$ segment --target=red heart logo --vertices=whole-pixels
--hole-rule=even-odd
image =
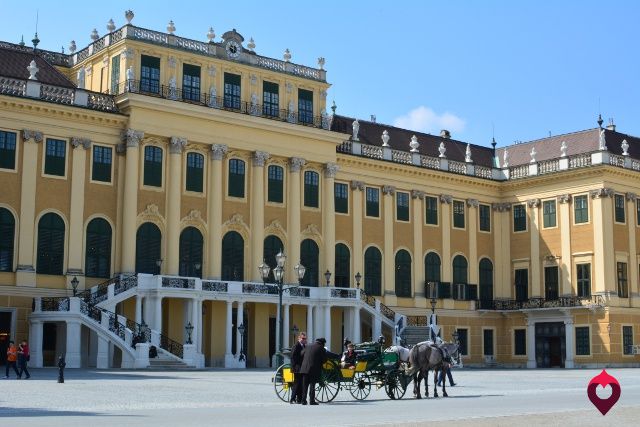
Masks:
[[[604,369],[600,374],[592,378],[588,385],[587,394],[590,400],[599,411],[604,415],[616,404],[620,397],[621,393],[621,388],[616,378],[610,375]],[[601,399],[596,392],[598,385],[604,388],[608,385],[612,390],[611,396],[606,399]]]

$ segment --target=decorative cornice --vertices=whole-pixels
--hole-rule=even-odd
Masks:
[[[384,185],[382,188],[382,193],[385,195],[391,195],[395,194],[396,188],[393,186],[388,185]]]
[[[39,143],[43,141],[43,133],[40,131],[24,129],[22,131],[22,138],[24,141],[28,141],[32,139],[35,141],[33,142]]]
[[[627,201],[636,201],[637,199],[637,194],[632,192],[628,192],[624,194]]]
[[[469,198],[471,199],[467,199],[466,202],[467,206],[477,208],[479,204],[479,202],[477,199]]]
[[[181,222],[186,225],[200,226],[204,226],[206,224],[205,223],[202,217],[201,211],[196,209],[192,209],[184,218],[182,218]]]
[[[244,222],[243,217],[241,214],[237,213],[231,216],[231,217],[222,225],[226,227],[235,225],[238,226],[247,226]]]
[[[170,154],[181,154],[188,143],[187,139],[183,137],[172,136],[170,139],[170,143],[169,148]]]
[[[534,199],[531,199],[527,201],[527,204],[529,208],[538,208],[540,204],[540,199],[536,199],[538,198]]]
[[[321,237],[321,234],[318,228],[315,224],[311,223],[307,225],[307,227],[300,233],[304,236],[312,236]]]
[[[563,194],[557,197],[558,202],[562,204],[569,203],[572,199],[572,195],[570,194]]]
[[[609,197],[613,197],[614,193],[614,190],[610,188],[599,188],[601,189],[591,190],[589,193],[592,199]]]
[[[327,178],[335,178],[337,173],[339,169],[339,166],[335,163],[327,163],[324,170],[326,179]]]
[[[71,140],[71,144],[73,148],[77,148],[81,146],[85,149],[89,149],[91,146],[92,142],[90,139],[86,138],[76,137],[72,137]]]
[[[350,184],[351,189],[353,190],[357,190],[364,191],[365,186],[363,182],[362,181],[352,180]]]
[[[306,164],[306,160],[302,158],[296,157],[292,157],[289,161],[290,168],[290,172],[300,172],[301,168]]]
[[[439,197],[439,199],[441,203],[450,204],[452,203],[453,199],[452,195],[442,194]]]
[[[270,155],[268,152],[262,151],[255,151],[253,154],[253,166],[260,167],[264,167],[266,160],[269,159]]]
[[[116,154],[122,155],[126,153],[126,144],[124,143],[118,143],[115,148]]]
[[[122,141],[125,141],[127,147],[138,147],[140,143],[144,137],[144,132],[140,131],[137,131],[133,129],[126,129],[122,134]]]
[[[213,144],[211,148],[211,158],[214,160],[221,160],[225,157],[224,156],[228,151],[228,146],[225,144]]]
[[[492,209],[495,211],[501,212],[510,211],[511,209],[511,204],[509,203],[492,203]]]
[[[414,200],[415,199],[423,200],[426,194],[424,191],[418,190],[411,190],[411,196]]]

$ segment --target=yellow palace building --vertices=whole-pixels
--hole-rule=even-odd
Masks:
[[[447,130],[436,136],[343,116],[327,111],[325,59],[319,58],[317,68],[295,64],[288,49],[281,60],[262,56],[236,30],[225,32],[219,42],[211,29],[205,42],[178,37],[172,22],[164,33],[134,26],[130,10],[127,24],[118,29],[110,22],[106,36],[92,35],[92,44],[77,52],[74,41],[67,55],[0,41],[0,347],[10,340],[30,340],[32,366],[50,366],[64,353],[68,367],[146,367],[159,364],[224,367],[268,367],[281,341],[288,347],[297,331],[307,331],[311,338],[326,337],[329,348],[339,352],[343,340],[405,339],[410,345],[429,336],[429,314],[445,341],[456,335],[466,365],[522,367],[640,366],[640,275],[640,139],[606,126],[500,148],[479,146],[454,140]],[[284,252],[281,283],[288,287],[279,303],[275,255]],[[158,357],[149,359],[149,346],[157,347]],[[282,318],[282,338],[276,324]]]

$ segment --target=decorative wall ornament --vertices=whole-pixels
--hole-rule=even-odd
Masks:
[[[290,172],[300,172],[301,169],[306,163],[305,159],[297,157],[292,157],[289,161],[290,168]]]
[[[170,150],[170,154],[181,154],[188,143],[187,138],[172,136],[170,139],[170,147],[169,145]]]
[[[327,96],[327,91],[325,90],[321,90],[320,93],[322,99],[325,100]]]
[[[228,151],[228,146],[225,144],[213,144],[211,148],[211,156],[213,160],[222,160],[224,156]]]
[[[314,236],[319,238],[320,236],[321,238],[321,234],[318,228],[315,224],[311,223],[307,225],[307,226],[302,232],[301,234],[306,237]]]
[[[387,130],[384,130],[382,134],[381,138],[383,142],[383,147],[389,147],[389,145],[388,143],[390,139],[390,137]]]
[[[479,204],[479,202],[477,199],[469,198],[471,199],[467,199],[466,202],[467,206],[475,208],[477,208]]]
[[[22,131],[22,137],[23,141],[27,141],[33,139],[35,143],[39,143],[43,141],[43,133],[40,131],[24,129]]]
[[[322,128],[327,130],[330,129],[330,119],[325,110],[322,110],[321,113],[321,124]]]
[[[410,145],[409,143],[410,148],[410,152],[411,152],[415,153],[419,151],[418,149],[420,145],[415,135],[414,134],[411,138]]]
[[[292,83],[288,82],[286,83],[285,84],[285,88],[287,93],[290,94],[292,93],[293,87]]]
[[[102,63],[103,67],[108,67],[109,63],[109,57],[108,55],[104,55],[102,59]]]
[[[254,52],[256,45],[254,40],[251,36],[250,39],[247,45],[247,48],[252,52]]]
[[[77,48],[75,40],[71,40],[69,45],[68,48],[71,54],[74,54]]]
[[[531,199],[527,201],[527,204],[529,208],[538,208],[540,204],[540,199],[536,198],[535,199]]]
[[[452,203],[453,199],[452,195],[441,194],[439,197],[439,199],[441,203],[450,204]]]
[[[223,226],[236,225],[244,225],[244,222],[242,214],[236,213],[235,212],[223,225]]]
[[[87,76],[90,76],[92,73],[92,65],[87,65],[85,68],[85,72]]]
[[[244,237],[248,237],[249,229],[246,223],[244,222],[243,215],[238,213],[235,213],[226,221],[222,224],[223,229],[232,230],[240,232]]]
[[[511,209],[511,204],[509,203],[492,203],[492,208],[494,211],[503,212],[510,211]]]
[[[622,152],[623,150],[622,155],[627,156],[629,155],[628,151],[629,145],[625,138],[621,144]]]
[[[130,24],[132,20],[134,17],[134,12],[131,10],[126,10],[125,13],[125,19],[127,20],[127,24]]]
[[[599,150],[602,151],[606,151],[607,149],[606,142],[605,131],[604,129],[600,129],[599,138]]]
[[[100,37],[98,33],[96,28],[94,28],[91,33],[90,36],[93,42],[97,41]]]
[[[134,57],[135,52],[133,48],[127,48],[120,53],[122,54],[120,54],[123,59],[133,59]]]
[[[288,110],[287,121],[290,123],[295,123],[296,121],[296,117],[294,108],[294,104],[292,100],[290,100],[288,106]]]
[[[144,137],[144,132],[140,131],[137,131],[133,129],[126,129],[122,134],[121,139],[127,143],[127,147],[138,147],[140,142]]]
[[[427,194],[423,191],[419,190],[411,190],[411,196],[413,199],[417,199],[422,200],[426,195]]]
[[[278,235],[282,237],[286,238],[286,232],[279,220],[275,219],[265,228],[264,232],[265,236],[272,235]]]
[[[257,83],[257,76],[255,74],[251,74],[250,77],[250,84],[252,85],[256,85]]]
[[[534,147],[532,147],[530,154],[531,158],[530,163],[536,163],[536,157],[537,153],[535,149],[535,145]]]
[[[216,35],[214,29],[211,27],[210,27],[206,35],[207,39],[208,39],[209,43],[213,43]]]
[[[569,203],[572,199],[572,195],[570,194],[563,194],[557,197],[558,202],[562,204]]]
[[[251,94],[250,109],[250,114],[256,116],[260,114],[259,110],[257,102],[258,102],[258,98],[256,93],[255,92]]]
[[[114,23],[113,19],[110,19],[108,22],[106,27],[109,33],[115,31],[116,27],[115,23]]]
[[[637,194],[632,192],[628,192],[624,194],[627,201],[636,201],[637,199]]]
[[[318,60],[318,66],[320,70],[324,70],[325,60],[325,58],[323,57],[319,57]]]
[[[385,195],[394,195],[396,190],[397,189],[393,186],[389,185],[384,185],[382,188],[382,193]]]
[[[350,188],[353,190],[357,190],[364,191],[365,186],[363,181],[352,180],[350,184]]]
[[[138,215],[138,223],[147,222],[149,221],[158,224],[163,224],[163,218],[160,213],[157,204],[150,204],[146,206],[145,210]]]
[[[561,151],[561,157],[563,158],[567,156],[567,145],[565,141],[562,141],[560,149]]]
[[[468,163],[472,163],[472,155],[471,151],[470,144],[467,144],[465,154],[465,162]]]
[[[209,65],[207,68],[208,75],[212,77],[215,77],[216,75],[216,70],[217,72],[215,65]]]
[[[85,70],[82,66],[77,72],[77,88],[80,89],[84,89],[85,87]]]
[[[27,68],[28,72],[30,73],[29,80],[38,80],[36,76],[36,75],[39,70],[39,69],[36,65],[36,64],[35,60],[32,60]]]
[[[339,169],[339,166],[335,163],[327,163],[325,166],[324,173],[325,171],[325,177],[330,178],[335,178],[336,175]]]
[[[507,149],[505,149],[503,155],[503,163],[502,167],[505,168],[509,166],[509,154]]]
[[[175,57],[173,56],[169,56],[167,60],[168,66],[173,69],[174,68],[176,67],[177,61]]]
[[[205,222],[202,217],[201,211],[196,209],[192,209],[181,221],[182,224],[205,228]]]
[[[253,156],[253,166],[262,167],[264,166],[267,159],[269,159],[270,155],[268,152],[262,151],[254,151]]]
[[[120,154],[121,155],[126,153],[126,147],[127,147],[125,143],[118,143],[115,150],[116,152],[116,154]]]
[[[176,100],[177,98],[177,89],[176,78],[175,76],[171,76],[169,80],[169,89],[167,97],[169,99]]]
[[[445,156],[446,150],[444,142],[440,142],[438,149],[439,153],[439,158],[446,158],[446,154]]]
[[[290,62],[292,56],[289,49],[287,48],[284,53],[283,56],[284,61],[286,62]]]
[[[598,189],[592,190],[589,193],[592,199],[600,198],[613,197],[614,193],[615,193],[613,189],[609,188],[602,188]]]
[[[92,142],[91,140],[87,138],[77,137],[72,137],[71,140],[71,144],[73,148],[77,148],[81,146],[85,149],[89,149],[91,146]]]
[[[358,135],[360,126],[358,121],[357,119],[352,122],[352,140],[355,141],[359,141]]]
[[[208,106],[214,108],[218,108],[217,91],[215,85],[211,85],[210,89],[209,94]]]
[[[171,19],[167,25],[167,32],[172,35],[175,33],[176,29],[176,28],[173,21]]]

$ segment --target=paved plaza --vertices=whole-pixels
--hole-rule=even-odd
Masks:
[[[448,420],[446,425],[480,426],[511,425],[554,425],[571,426],[636,425],[640,415],[640,369],[612,369],[608,372],[617,378],[621,385],[622,395],[616,406],[604,418],[587,399],[586,385],[601,370],[457,370],[453,372],[458,386],[447,389],[450,397],[446,398],[415,400],[409,390],[401,401],[390,401],[383,390],[373,391],[365,402],[355,401],[347,391],[341,391],[334,402],[316,407],[285,404],[276,397],[271,380],[272,372],[265,370],[230,371],[226,370],[179,371],[117,371],[67,370],[64,384],[57,384],[57,369],[34,369],[30,380],[1,380],[0,415],[4,425],[20,426],[158,426],[284,426],[427,425],[432,422]]]

